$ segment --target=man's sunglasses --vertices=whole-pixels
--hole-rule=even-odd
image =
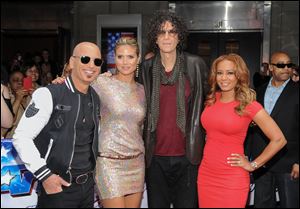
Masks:
[[[284,64],[280,63],[274,64],[273,63],[270,65],[273,65],[277,67],[278,68],[285,68],[286,67],[291,68],[295,65],[292,63]]]
[[[74,56],[72,57],[79,58],[80,58],[81,62],[81,63],[86,64],[88,64],[90,62],[91,58],[88,56]],[[103,65],[103,60],[99,58],[95,58],[94,61],[95,66],[100,67],[101,67],[102,63]]]

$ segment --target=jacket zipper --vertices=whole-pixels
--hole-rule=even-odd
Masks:
[[[96,167],[97,161],[97,157],[95,156],[94,147],[94,140],[98,140],[98,138],[95,139],[95,135],[96,135],[95,133],[98,132],[99,127],[97,127],[95,121],[95,107],[94,103],[95,105],[93,94],[91,93],[92,100],[93,106],[93,120],[95,128],[94,127],[94,135],[92,145],[92,150],[95,161],[95,165],[94,172],[92,176],[93,176],[94,182],[96,182],[95,176],[97,165]],[[100,121],[98,125],[99,126],[100,126]]]
[[[69,173],[70,175],[70,182],[69,180],[70,184],[72,180],[72,176],[70,171],[71,169],[71,164],[73,159],[75,146],[76,136],[76,126],[79,114],[80,107],[81,101],[79,93],[78,95],[78,99],[79,103],[78,104],[78,108],[76,117],[74,125],[74,131],[73,146],[71,158],[70,160],[68,169],[66,173]]]
[[[49,144],[48,143],[48,148],[44,159],[45,159],[46,162],[48,158],[53,145],[53,141],[54,141],[51,137]]]
[[[97,159],[95,155],[94,148],[93,143],[94,145],[94,140],[98,140],[99,139],[95,139],[95,132],[99,130],[97,129],[100,127],[96,127],[95,118],[95,109],[94,105],[95,107],[94,103],[94,99],[92,93],[91,94],[93,106],[93,121],[95,126],[94,133],[93,141],[92,146],[93,155],[96,163]]]

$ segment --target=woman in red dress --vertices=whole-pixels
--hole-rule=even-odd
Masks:
[[[278,126],[258,102],[255,101],[256,94],[249,86],[249,71],[244,61],[239,55],[233,54],[221,56],[214,61],[212,65],[209,81],[211,88],[210,92],[207,97],[205,109],[201,116],[201,122],[207,133],[206,144],[204,150],[203,158],[198,173],[198,187],[199,207],[204,208],[212,207],[219,208],[223,208],[227,207],[238,208],[245,207],[250,186],[250,182],[249,173],[262,166],[269,160],[286,144],[286,140]],[[258,157],[251,162],[245,157],[243,145],[249,124],[252,120],[256,123],[270,140],[269,144]]]

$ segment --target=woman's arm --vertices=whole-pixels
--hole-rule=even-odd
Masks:
[[[253,119],[253,120],[259,127],[270,141],[263,151],[257,158],[252,161],[257,163],[257,168],[258,168],[262,166],[268,161],[278,152],[285,146],[287,142],[282,132],[276,123],[271,117],[265,110],[264,108],[257,113]]]
[[[12,126],[13,120],[13,116],[3,97],[3,95],[4,91],[3,93],[5,87],[1,84],[1,127],[6,128],[10,128]]]
[[[250,172],[251,172],[257,169],[262,166],[267,162],[278,152],[285,146],[287,142],[282,132],[278,126],[275,122],[265,110],[266,109],[262,109],[254,116],[253,120],[259,127],[270,141],[269,143],[258,157],[251,162],[250,163],[246,157],[236,153],[231,154],[231,156],[227,158],[227,163],[231,165],[232,166],[236,166],[241,167]]]

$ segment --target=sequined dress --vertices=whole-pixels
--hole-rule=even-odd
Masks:
[[[100,97],[101,104],[100,113],[101,117],[100,124],[99,147],[99,156],[97,161],[96,174],[96,181],[101,199],[109,199],[143,191],[144,185],[145,170],[144,155],[144,145],[142,137],[142,125],[145,117],[146,105],[144,87],[140,84],[131,84],[118,80],[114,77],[107,77],[100,75],[92,85]]]

